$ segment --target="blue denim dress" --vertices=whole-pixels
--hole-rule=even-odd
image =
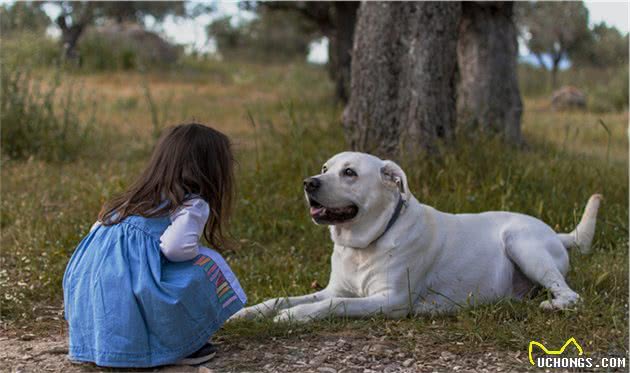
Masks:
[[[182,262],[170,262],[161,254],[160,237],[171,222],[169,218],[148,218],[132,216],[113,226],[98,226],[83,239],[69,261],[63,280],[66,319],[69,324],[69,358],[74,361],[93,362],[100,366],[119,367],[150,367],[174,363],[200,349],[226,320],[244,306],[246,299],[238,281],[222,257],[213,250],[203,248],[194,260]]]

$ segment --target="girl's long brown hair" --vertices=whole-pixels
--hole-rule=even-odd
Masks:
[[[209,127],[195,123],[177,125],[169,129],[161,136],[146,167],[136,181],[122,194],[105,203],[97,218],[105,225],[115,224],[132,215],[151,217],[167,216],[172,213],[188,199],[198,196],[207,202],[210,208],[210,214],[204,230],[204,236],[210,245],[217,249],[224,249],[227,245],[225,228],[229,219],[232,204],[234,183],[233,170],[234,160],[229,139],[226,135]]]

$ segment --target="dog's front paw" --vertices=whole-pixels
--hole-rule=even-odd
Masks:
[[[250,320],[261,316],[259,312],[254,308],[256,307],[248,307],[240,310],[229,318],[228,322],[240,319],[243,319]]]
[[[540,303],[540,308],[547,310],[563,310],[572,309],[576,307],[581,301],[581,297],[575,293],[564,295],[555,298],[550,301],[548,299]]]
[[[283,306],[282,299],[270,299],[266,301],[253,306],[242,309],[231,317],[229,320],[230,321],[238,319],[250,319],[270,317],[273,315]]]
[[[286,309],[281,311],[274,317],[273,321],[277,323],[289,322],[293,320],[293,317],[291,313],[290,314],[290,309]]]
[[[278,323],[285,322],[307,322],[312,320],[312,317],[309,316],[309,314],[304,305],[300,306],[297,306],[279,311],[277,315],[274,318],[274,322]]]

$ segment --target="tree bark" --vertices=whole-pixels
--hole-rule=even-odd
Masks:
[[[458,122],[463,130],[479,129],[483,132],[502,135],[508,142],[521,143],[521,123],[522,105],[517,76],[517,58],[518,52],[517,33],[513,18],[513,2],[463,2],[462,7],[462,17],[459,30],[458,53],[458,60],[460,79],[458,86]]]
[[[353,149],[372,153],[382,157],[396,158],[409,155],[414,156],[423,151],[434,154],[438,141],[453,139],[456,119],[456,95],[457,31],[461,10],[460,2],[364,2],[359,9],[353,52],[350,101],[344,113],[344,127],[348,141]]]
[[[350,95],[351,66],[354,35],[358,8],[360,3],[358,2],[339,1],[332,3],[332,10],[331,21],[332,27],[327,34],[329,41],[329,60],[328,62],[329,74],[335,83],[335,97],[343,103],[347,103]]]

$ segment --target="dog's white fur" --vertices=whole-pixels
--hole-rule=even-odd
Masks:
[[[537,284],[549,290],[554,298],[539,305],[545,309],[564,309],[573,306],[581,298],[567,284],[564,277],[569,269],[568,248],[575,247],[585,254],[589,251],[594,234],[596,218],[601,196],[593,195],[589,200],[583,216],[575,231],[567,234],[558,234],[540,220],[523,214],[504,212],[488,212],[477,214],[447,214],[418,202],[409,190],[405,173],[397,164],[367,154],[352,152],[345,152],[336,155],[325,164],[326,172],[315,176],[322,183],[314,198],[324,206],[333,208],[355,204],[360,210],[351,221],[329,226],[334,247],[332,257],[332,270],[328,287],[318,292],[303,296],[272,299],[240,311],[233,318],[246,318],[275,315],[275,321],[293,320],[304,321],[330,316],[363,317],[379,313],[391,318],[398,318],[410,314],[449,312],[464,306],[490,302],[503,298],[522,298]],[[381,237],[402,194],[405,204],[399,217],[390,229]],[[344,174],[346,167],[354,170],[359,176],[351,177]]]

